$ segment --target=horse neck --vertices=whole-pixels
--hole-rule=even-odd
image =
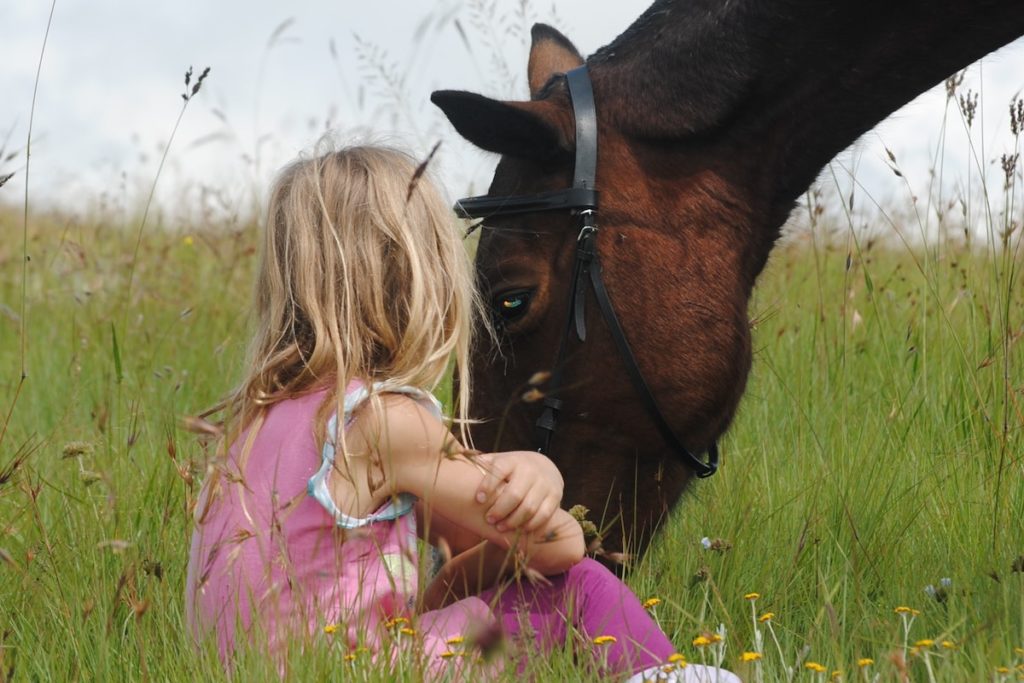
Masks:
[[[658,0],[622,35],[589,59],[598,98],[609,103],[602,116],[626,135],[649,139],[720,139],[730,147],[748,150],[760,170],[773,174],[772,207],[788,205],[803,192],[827,161],[890,113],[948,75],[1024,33],[1024,11],[1019,0],[780,0],[772,3],[761,0]]]

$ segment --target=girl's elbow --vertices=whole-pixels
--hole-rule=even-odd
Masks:
[[[567,571],[582,560],[585,555],[586,548],[582,529],[575,523],[571,531],[564,532],[559,538],[545,542],[541,546],[545,551],[538,553],[530,564],[533,569],[545,575],[557,575]]]

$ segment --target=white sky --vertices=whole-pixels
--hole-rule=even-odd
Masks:
[[[495,160],[462,142],[427,98],[434,88],[466,89],[496,96],[523,98],[528,29],[534,20],[548,21],[567,33],[585,55],[611,40],[648,6],[650,0],[599,0],[560,0],[522,3],[518,0],[388,0],[352,1],[189,0],[137,2],[110,0],[58,0],[42,69],[33,133],[30,194],[35,205],[50,203],[76,209],[98,206],[139,208],[148,193],[162,149],[180,109],[185,68],[212,66],[211,76],[185,114],[156,193],[160,204],[179,220],[198,220],[204,206],[212,212],[247,210],[257,203],[275,169],[312,145],[327,126],[344,138],[365,131],[410,145],[423,153],[441,139],[441,174],[451,196],[484,190]],[[856,166],[859,181],[880,201],[909,192],[884,165],[884,145],[894,151],[915,192],[926,192],[930,160],[937,148],[946,98],[941,87],[917,99],[839,158],[846,167]],[[0,0],[0,145],[23,152],[37,62],[50,7],[49,0]],[[998,156],[1012,147],[1006,110],[1010,97],[1024,88],[1024,44],[1020,41],[970,69],[963,86],[982,92],[980,117],[971,135],[982,164],[1002,187]],[[947,131],[943,180],[952,193],[976,169],[959,112],[952,108]],[[0,165],[0,173],[17,172],[0,191],[0,203],[19,204],[24,192],[24,153]],[[402,83],[397,90],[372,77],[374,53]],[[497,19],[488,19],[483,3],[499,6]],[[468,47],[456,26],[457,20],[469,37]],[[270,36],[287,21],[272,45]]]

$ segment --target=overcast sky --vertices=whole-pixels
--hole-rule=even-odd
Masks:
[[[485,189],[495,160],[461,142],[427,99],[434,88],[458,88],[504,97],[525,97],[525,71],[528,29],[534,20],[548,21],[566,32],[586,55],[612,39],[649,5],[648,0],[558,0],[524,4],[517,0],[486,0],[499,8],[497,18],[480,9],[481,2],[445,0],[296,1],[285,3],[258,0],[174,1],[58,0],[42,69],[34,124],[30,191],[35,203],[48,201],[75,208],[94,206],[137,207],[149,190],[158,160],[180,110],[185,68],[212,66],[210,77],[183,117],[158,189],[160,203],[180,216],[199,217],[202,206],[214,211],[245,209],[257,202],[274,170],[313,144],[325,129],[337,130],[341,139],[368,132],[410,145],[422,153],[441,139],[441,173],[451,196]],[[884,165],[884,145],[893,150],[916,191],[923,191],[939,137],[946,97],[940,87],[910,104],[840,158],[880,201],[907,191]],[[24,149],[36,66],[51,4],[46,0],[2,0],[0,7],[0,143],[9,151]],[[1006,107],[1010,97],[1024,86],[1024,45],[1020,41],[970,69],[963,87],[982,91],[981,117],[973,133],[986,167],[1010,146]],[[944,181],[950,188],[962,183],[972,163],[959,112],[951,109],[946,142]],[[24,154],[0,164],[0,174],[17,173],[0,191],[0,202],[20,203],[24,187]]]

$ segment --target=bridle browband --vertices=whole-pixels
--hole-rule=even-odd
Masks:
[[[597,121],[593,92],[586,65],[565,73],[575,118],[576,143],[573,187],[566,189],[528,195],[463,198],[456,203],[455,210],[462,218],[479,218],[551,211],[575,211],[581,218],[581,228],[578,236],[565,326],[559,346],[557,358],[543,403],[543,411],[536,423],[538,452],[547,452],[564,401],[554,397],[561,383],[570,334],[574,330],[581,343],[586,339],[585,309],[586,279],[590,281],[602,314],[622,358],[635,389],[662,437],[681,460],[701,478],[712,476],[718,469],[717,442],[711,442],[706,463],[682,444],[666,421],[641,372],[612,305],[603,281],[596,248],[598,195],[595,185],[597,154]]]

